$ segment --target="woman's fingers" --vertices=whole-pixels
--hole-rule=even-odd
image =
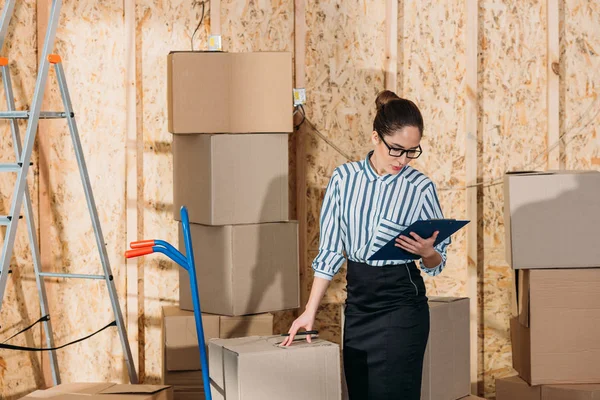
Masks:
[[[406,237],[402,236],[400,238],[396,239],[396,242],[395,246],[400,247],[408,251],[414,252],[417,251],[420,246],[421,245],[417,242],[408,238],[404,239]]]
[[[281,343],[281,346],[289,346],[293,341],[294,337],[296,334],[298,330],[298,327],[295,321],[288,332],[289,336],[287,336],[285,340]]]

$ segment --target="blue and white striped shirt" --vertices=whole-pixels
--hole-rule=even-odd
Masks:
[[[386,243],[415,221],[436,218],[443,218],[435,186],[429,178],[410,166],[405,166],[398,174],[378,176],[370,164],[371,151],[364,160],[343,164],[335,169],[328,185],[321,210],[319,252],[312,265],[315,276],[330,280],[339,270],[345,260],[345,254],[350,260],[376,266],[403,264],[414,260],[396,260],[392,261],[380,260],[371,261],[367,259]],[[435,247],[442,257],[442,262],[434,268],[426,268],[421,260],[421,270],[432,276],[438,275],[446,264],[446,248],[452,242],[449,237]]]

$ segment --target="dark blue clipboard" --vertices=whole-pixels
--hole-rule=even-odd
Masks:
[[[434,245],[436,246],[470,222],[469,220],[443,219],[431,219],[429,220],[421,220],[417,221],[408,227],[406,229],[383,246],[368,259],[371,260],[397,260],[418,259],[422,257],[395,246],[396,238],[402,235],[412,238],[409,232],[414,232],[422,238],[428,238],[432,236],[435,231],[440,231]]]

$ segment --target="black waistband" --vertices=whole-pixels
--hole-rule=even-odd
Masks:
[[[381,266],[373,266],[364,262],[361,262],[348,259],[348,261],[347,259],[348,265],[352,264],[355,266],[363,266],[371,268],[396,268],[400,267],[405,268],[405,266],[412,267],[417,267],[415,262],[413,261],[408,261],[404,263],[398,264],[388,264]]]

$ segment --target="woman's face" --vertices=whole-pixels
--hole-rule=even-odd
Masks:
[[[375,146],[373,163],[378,174],[382,175],[387,174],[398,174],[412,159],[408,157],[405,151],[401,156],[397,157],[390,155],[390,147],[392,154],[399,154],[401,150],[409,150],[409,154],[413,156],[417,154],[420,145],[421,135],[418,128],[413,126],[408,126],[396,131],[391,135],[382,137],[374,130],[372,134],[372,141]]]

